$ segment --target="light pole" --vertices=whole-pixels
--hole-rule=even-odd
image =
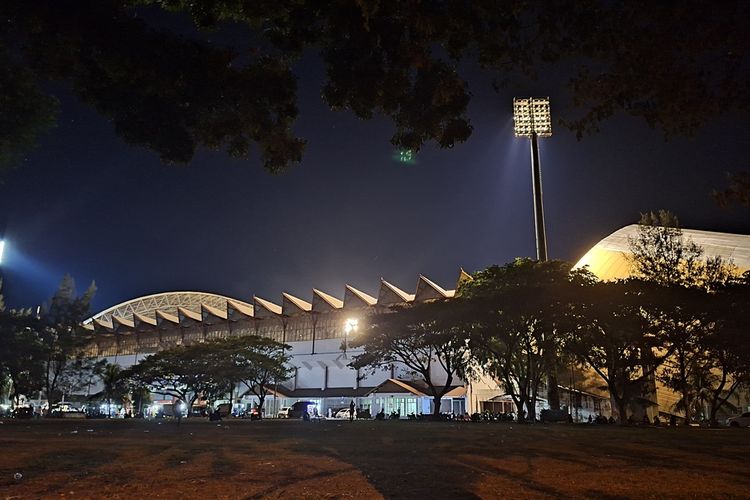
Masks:
[[[533,190],[537,261],[547,261],[547,250],[546,233],[544,219],[541,172],[538,144],[538,137],[548,137],[552,135],[549,97],[539,98],[530,97],[528,98],[514,98],[513,102],[514,118],[514,132],[516,137],[530,137],[530,144]]]
[[[5,244],[5,241],[1,239],[0,240],[0,265],[2,265],[3,256]]]

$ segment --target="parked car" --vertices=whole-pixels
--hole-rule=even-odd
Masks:
[[[738,416],[731,417],[726,420],[727,425],[731,427],[750,427],[750,412],[746,412]]]
[[[222,403],[217,406],[215,411],[223,418],[228,417],[231,415],[232,404],[230,403]]]
[[[349,419],[350,413],[349,408],[343,408],[345,409],[341,409],[334,413],[334,418],[339,419]]]
[[[258,408],[257,407],[253,407],[248,410],[244,414],[243,418],[248,418],[252,421],[255,420],[259,420],[261,419],[261,415]]]
[[[63,403],[51,405],[48,415],[48,417],[53,418],[64,418],[83,419],[87,417],[85,412],[69,404]]]
[[[289,415],[290,407],[282,407],[279,411],[277,415],[278,418],[290,418]]]
[[[12,418],[19,419],[28,419],[33,418],[34,415],[33,408],[29,407],[16,407],[11,414]]]
[[[309,414],[309,409],[311,406],[315,406],[315,402],[305,401],[298,401],[293,404],[289,409],[287,414],[287,418],[303,418],[304,414]]]

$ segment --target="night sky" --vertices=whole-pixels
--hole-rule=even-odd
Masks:
[[[50,297],[65,272],[72,274],[81,293],[92,279],[99,288],[92,313],[136,296],[172,290],[210,291],[249,301],[253,294],[278,302],[283,290],[309,300],[313,286],[341,298],[347,283],[376,296],[380,276],[412,293],[420,272],[447,288],[453,288],[461,266],[469,272],[535,253],[528,141],[512,136],[512,96],[551,95],[553,117],[569,111],[561,81],[544,73],[538,82],[518,81],[496,94],[485,76],[467,67],[473,99],[469,111],[475,131],[470,140],[447,151],[428,146],[418,153],[414,166],[394,161],[395,150],[389,143],[393,125],[383,118],[363,122],[348,113],[331,113],[319,97],[325,71],[312,52],[296,65],[300,114],[295,130],[308,141],[302,164],[277,177],[264,172],[259,161],[234,161],[222,153],[200,151],[188,166],[164,166],[151,151],[129,146],[114,134],[112,125],[60,85],[53,89],[61,102],[59,123],[0,187],[0,226],[5,223],[6,254],[2,266],[6,302],[13,307],[38,305]],[[577,141],[574,134],[556,125],[553,137],[540,141],[550,257],[576,261],[597,241],[624,225],[636,222],[641,211],[667,208],[679,215],[683,227],[750,234],[750,210],[719,208],[710,196],[711,189],[724,187],[726,172],[746,169],[750,137],[746,116],[727,116],[706,125],[696,137],[669,139],[636,118],[619,116],[603,123],[601,133]],[[214,39],[239,37],[236,29],[213,35]]]

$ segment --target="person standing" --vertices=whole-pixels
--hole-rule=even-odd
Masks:
[[[177,398],[173,403],[173,413],[176,418],[177,422],[177,426],[179,427],[182,419],[182,409],[181,407],[182,403],[181,399]]]
[[[352,421],[354,420],[355,410],[355,403],[352,399],[349,406],[349,420]]]

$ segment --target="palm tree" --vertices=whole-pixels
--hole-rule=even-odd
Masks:
[[[100,396],[106,397],[107,403],[107,418],[111,418],[111,404],[113,399],[121,399],[127,392],[127,385],[120,366],[112,363],[107,363],[98,374],[100,380],[104,389],[93,397]]]

